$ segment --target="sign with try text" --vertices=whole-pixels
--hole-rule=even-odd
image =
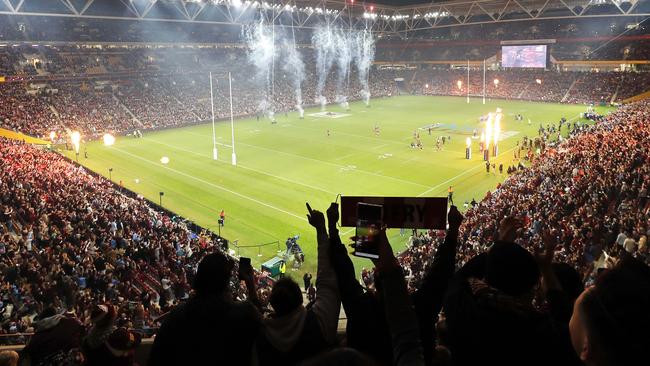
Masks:
[[[389,228],[437,229],[442,230],[446,229],[447,198],[435,197],[431,198],[405,197],[373,197],[345,196],[341,198],[341,226],[353,227],[357,225],[357,203],[361,202],[383,206],[383,222]]]

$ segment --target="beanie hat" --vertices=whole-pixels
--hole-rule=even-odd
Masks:
[[[141,342],[141,336],[137,333],[128,330],[128,329],[122,327],[118,328],[110,334],[107,340],[108,345],[113,349],[118,351],[125,352],[131,351],[139,346]]]
[[[511,296],[520,296],[530,291],[539,281],[540,273],[536,262],[532,254],[527,250],[516,244],[507,242],[497,241],[490,248],[487,255],[486,264],[486,280],[489,285]]]

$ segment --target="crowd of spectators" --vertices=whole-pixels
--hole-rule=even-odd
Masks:
[[[334,202],[324,214],[307,206],[309,223],[316,229],[318,256],[315,293],[306,307],[298,284],[288,277],[273,283],[232,259],[221,250],[220,239],[191,231],[183,220],[158,211],[141,198],[126,196],[114,186],[54,153],[18,142],[0,139],[1,243],[0,251],[2,331],[8,333],[36,331],[21,355],[36,365],[53,359],[85,359],[91,364],[133,364],[134,350],[157,323],[161,325],[148,359],[150,365],[201,364],[217,358],[239,364],[267,363],[325,365],[353,362],[365,365],[473,365],[482,362],[506,364],[631,365],[647,362],[650,291],[650,256],[647,245],[650,226],[647,188],[650,183],[650,102],[644,101],[623,106],[590,127],[574,128],[566,139],[545,142],[529,168],[519,169],[462,216],[454,206],[449,210],[448,231],[414,234],[408,250],[396,259],[384,233],[380,234],[379,257],[373,270],[363,270],[363,285],[338,234],[338,206]],[[343,342],[336,337],[340,305],[348,318]]]
[[[26,84],[18,83],[6,83],[0,85],[0,99],[3,101],[0,104],[0,126],[12,130],[35,136],[45,136],[48,132],[46,131],[60,130],[59,124],[55,115],[49,107],[50,99],[50,94],[41,90],[33,90],[29,93]]]
[[[501,70],[499,71],[487,71],[485,79],[485,93],[488,98],[515,99],[550,102],[562,102],[580,104],[607,104],[620,101],[646,91],[650,88],[648,73],[620,72],[568,72],[521,70]],[[463,96],[467,94],[467,70],[454,70],[432,69],[418,71],[414,83],[410,86],[414,92],[426,95],[450,95]],[[478,68],[470,70],[470,82],[469,95],[474,96],[483,96],[483,70]]]
[[[574,103],[584,103],[609,104],[614,96],[619,87],[626,89],[624,77],[624,74],[613,72],[605,73],[601,72],[597,73],[585,72],[579,74],[573,87],[569,90],[568,95],[567,102]]]
[[[58,118],[61,124],[72,130],[84,131],[85,136],[96,137],[106,133],[120,133],[134,128],[132,118],[112,95],[112,91],[94,90],[87,84],[56,83],[51,86],[57,92],[50,97],[51,104],[58,113]]]
[[[529,168],[519,169],[493,192],[489,192],[481,202],[470,208],[460,232],[462,244],[459,248],[457,258],[459,265],[469,262],[473,257],[487,250],[500,231],[501,218],[512,217],[518,243],[532,251],[543,239],[545,231],[552,230],[560,245],[556,248],[555,257],[572,266],[583,283],[590,284],[602,268],[608,268],[626,254],[650,265],[650,251],[647,245],[647,237],[650,233],[650,203],[648,199],[650,146],[647,139],[650,134],[650,102],[644,101],[622,107],[591,127],[577,129],[571,137],[561,142],[549,143]],[[420,234],[400,259],[412,280],[413,288],[417,288],[442,239],[434,233]]]
[[[212,110],[208,71],[213,71],[214,112],[217,119],[230,117],[230,88],[225,72],[212,69],[219,60],[232,69],[233,115],[238,116],[267,115],[270,110],[279,113],[297,110],[296,94],[291,75],[278,66],[274,86],[268,86],[262,81],[250,76],[256,73],[247,63],[245,51],[240,48],[210,49],[180,49],[170,48],[163,50],[127,49],[106,51],[65,46],[41,47],[44,55],[43,68],[52,74],[52,78],[29,82],[0,83],[0,93],[7,96],[0,108],[0,119],[2,127],[46,138],[52,130],[63,136],[69,130],[80,130],[85,137],[94,138],[105,133],[127,133],[134,129],[149,129],[175,127],[210,119]],[[350,81],[340,92],[335,85],[336,71],[333,71],[322,93],[330,104],[337,102],[339,93],[347,94],[347,101],[363,99],[362,87],[355,72],[350,73]],[[372,71],[369,80],[369,90],[372,97],[383,97],[397,94],[393,72]],[[316,72],[313,64],[305,68],[305,78],[301,86],[302,107],[316,104]],[[103,73],[103,78],[94,77],[92,70]],[[37,118],[31,119],[26,115],[30,110]],[[270,99],[271,103],[262,103]]]
[[[231,71],[233,79],[233,111],[235,116],[269,115],[270,110],[279,113],[297,110],[292,71],[277,63],[272,86],[254,78],[255,71],[247,59],[246,49],[241,47],[209,47],[201,48],[169,47],[161,48],[131,47],[103,48],[70,45],[40,46],[23,46],[1,47],[0,52],[0,67],[17,75],[32,65],[31,73],[41,72],[37,80],[0,84],[0,91],[6,101],[0,108],[0,120],[5,128],[45,137],[53,130],[64,134],[66,130],[80,129],[86,137],[101,135],[105,132],[126,133],[133,129],[173,127],[211,119],[212,110],[207,72],[213,71],[214,112],[217,120],[230,116],[229,87],[226,72]],[[565,72],[534,70],[489,70],[486,74],[485,94],[490,98],[517,99],[540,101],[595,104],[622,100],[647,90],[650,80],[645,72]],[[468,86],[466,71],[461,69],[424,68],[417,71],[372,70],[368,79],[370,95],[374,97],[392,96],[406,90],[424,95],[466,95]],[[333,68],[322,93],[328,103],[341,103],[340,93],[349,101],[364,99],[357,73],[353,69],[340,88],[337,84],[337,69]],[[305,62],[304,79],[301,85],[302,107],[319,104],[316,88],[317,78],[314,62]],[[483,72],[479,67],[470,70],[469,95],[483,96]],[[315,57],[310,49],[301,49],[304,60]],[[404,78],[399,89],[395,79]],[[26,111],[36,116],[31,121]],[[32,60],[26,63],[25,54]]]
[[[154,319],[187,297],[196,265],[205,254],[224,250],[224,240],[204,231],[193,231],[188,223],[180,218],[159,211],[141,198],[127,196],[106,180],[91,174],[57,154],[18,142],[0,139],[0,210],[2,214],[0,225],[0,271],[2,275],[0,290],[1,333],[21,333],[39,330],[34,318],[51,307],[59,314],[64,311],[74,315],[83,325],[90,325],[94,316],[92,312],[95,305],[112,304],[115,309],[116,324],[146,333],[154,326]],[[239,297],[242,289],[234,280],[230,286],[235,297]],[[263,292],[267,280],[260,280],[259,285]],[[25,342],[19,337],[1,339]],[[268,296],[261,294],[263,301]]]

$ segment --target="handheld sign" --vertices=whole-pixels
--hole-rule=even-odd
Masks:
[[[442,230],[446,229],[447,202],[447,198],[437,197],[422,198],[416,197],[373,197],[351,196],[341,196],[341,226],[353,227],[357,225],[357,203],[361,202],[364,203],[383,206],[383,222],[386,227],[391,228],[434,229]]]

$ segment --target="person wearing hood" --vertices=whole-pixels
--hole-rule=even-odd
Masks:
[[[83,327],[80,321],[70,313],[58,314],[54,308],[50,307],[44,310],[34,321],[35,333],[29,342],[22,351],[22,355],[27,356],[30,365],[39,365],[45,360],[67,354],[72,350],[80,347],[81,341],[83,334]]]
[[[519,223],[513,218],[505,218],[500,225],[498,238],[486,253],[482,253],[468,261],[455,275],[450,283],[444,302],[446,338],[454,366],[485,364],[508,365],[576,365],[580,364],[571,347],[567,325],[553,319],[552,315],[538,310],[533,303],[534,293],[542,275],[537,258],[527,250],[514,242]],[[554,283],[555,291],[562,291],[560,284]],[[545,274],[546,286],[551,285]],[[552,255],[545,259],[550,263]]]
[[[96,349],[102,346],[112,332],[116,329],[115,325],[115,321],[117,317],[117,313],[114,307],[110,304],[95,305],[91,311],[90,317],[92,325],[87,335],[83,341],[82,346],[84,353],[91,353]]]
[[[85,353],[87,366],[131,366],[135,365],[135,351],[139,346],[141,342],[141,336],[137,333],[130,331],[125,328],[122,327],[114,329],[99,346]]]
[[[204,365],[221,363],[227,365],[254,365],[254,342],[259,330],[260,316],[256,306],[257,298],[252,271],[241,275],[248,289],[248,301],[241,302],[233,301],[229,285],[234,266],[232,259],[220,252],[214,252],[204,257],[199,264],[193,283],[195,294],[187,302],[178,306],[167,314],[156,336],[149,356],[148,365],[152,366],[167,365]]]
[[[329,240],[326,229],[325,218],[322,212],[314,210],[307,204],[309,223],[316,229],[318,248],[318,255],[317,272],[315,286],[317,290],[315,300],[307,310],[303,305],[302,293],[298,284],[290,278],[284,278],[275,283],[270,296],[270,303],[274,311],[264,322],[257,342],[257,347],[260,364],[265,365],[293,365],[316,355],[330,348],[335,344],[340,304],[336,275],[331,265],[329,254]]]

